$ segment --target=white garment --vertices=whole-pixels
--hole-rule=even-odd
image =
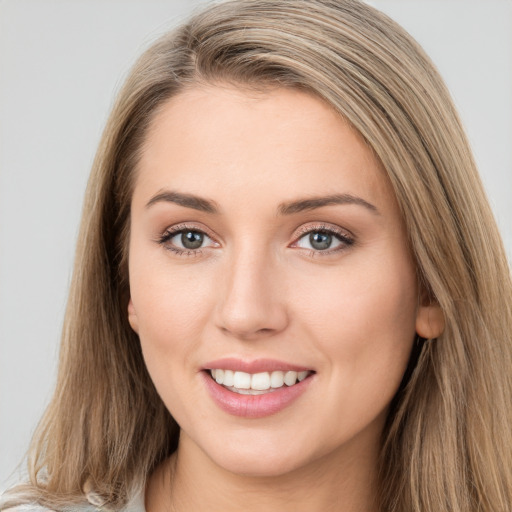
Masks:
[[[96,499],[92,492],[87,497],[89,501],[89,504],[78,506],[72,506],[62,509],[58,512],[100,512],[106,510],[97,506]],[[144,493],[142,492],[134,497],[120,512],[145,512],[144,497]],[[2,510],[2,512],[54,512],[54,511],[36,504],[24,504],[11,508]]]

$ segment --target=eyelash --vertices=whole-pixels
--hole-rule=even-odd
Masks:
[[[186,232],[196,232],[204,235],[213,240],[213,238],[205,231],[194,226],[190,226],[185,224],[180,224],[167,229],[156,241],[166,249],[180,256],[193,257],[202,254],[201,248],[197,249],[181,249],[170,244],[169,241],[178,234]]]
[[[294,245],[307,235],[313,233],[320,233],[332,236],[342,243],[338,248],[325,250],[305,249],[309,257],[325,257],[342,251],[347,249],[355,243],[355,239],[346,232],[332,226],[322,225],[302,227],[296,237]],[[184,224],[180,224],[167,229],[156,241],[167,250],[168,250],[180,256],[193,257],[198,256],[202,254],[202,248],[194,249],[181,249],[170,244],[169,241],[177,235],[188,231],[202,234],[213,240],[213,237],[203,230],[196,227]]]
[[[309,257],[326,257],[346,250],[354,245],[355,241],[354,237],[345,231],[333,226],[329,226],[324,224],[313,226],[305,226],[300,229],[295,241],[294,245],[307,235],[313,233],[319,233],[332,236],[340,242],[342,242],[340,246],[334,249],[321,250],[307,249]]]

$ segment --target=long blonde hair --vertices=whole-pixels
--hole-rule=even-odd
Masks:
[[[391,512],[493,512],[509,510],[512,499],[512,339],[512,285],[507,260],[461,124],[442,80],[423,50],[402,28],[381,13],[357,0],[232,0],[208,7],[176,30],[160,39],[138,60],[119,95],[97,153],[87,191],[62,342],[58,380],[54,396],[36,432],[29,458],[30,482],[11,493],[11,503],[31,499],[56,509],[82,500],[86,481],[113,509],[120,508],[135,488],[143,486],[148,474],[177,448],[179,429],[156,392],[144,365],[138,338],[128,325],[126,309],[129,293],[127,258],[132,180],[148,124],[164,101],[196,83],[229,82],[243,87],[297,87],[327,101],[360,132],[384,166],[395,191],[407,229],[425,300],[437,301],[445,314],[446,329],[439,338],[425,343],[411,376],[396,397],[383,435],[380,465],[382,511]]]

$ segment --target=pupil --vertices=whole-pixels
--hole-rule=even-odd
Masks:
[[[324,250],[329,248],[331,244],[332,240],[332,236],[327,233],[318,232],[314,233],[311,233],[309,237],[310,241],[312,247],[319,250]]]
[[[199,248],[203,242],[203,234],[198,232],[192,231],[183,232],[181,236],[181,241],[184,247],[191,250]]]

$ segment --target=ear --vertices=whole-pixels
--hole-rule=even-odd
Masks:
[[[416,318],[416,332],[421,338],[432,339],[439,337],[443,333],[445,326],[445,319],[444,314],[439,305],[435,303],[425,305],[420,305],[417,311]]]
[[[131,297],[128,304],[128,320],[133,330],[138,334],[138,319]]]

